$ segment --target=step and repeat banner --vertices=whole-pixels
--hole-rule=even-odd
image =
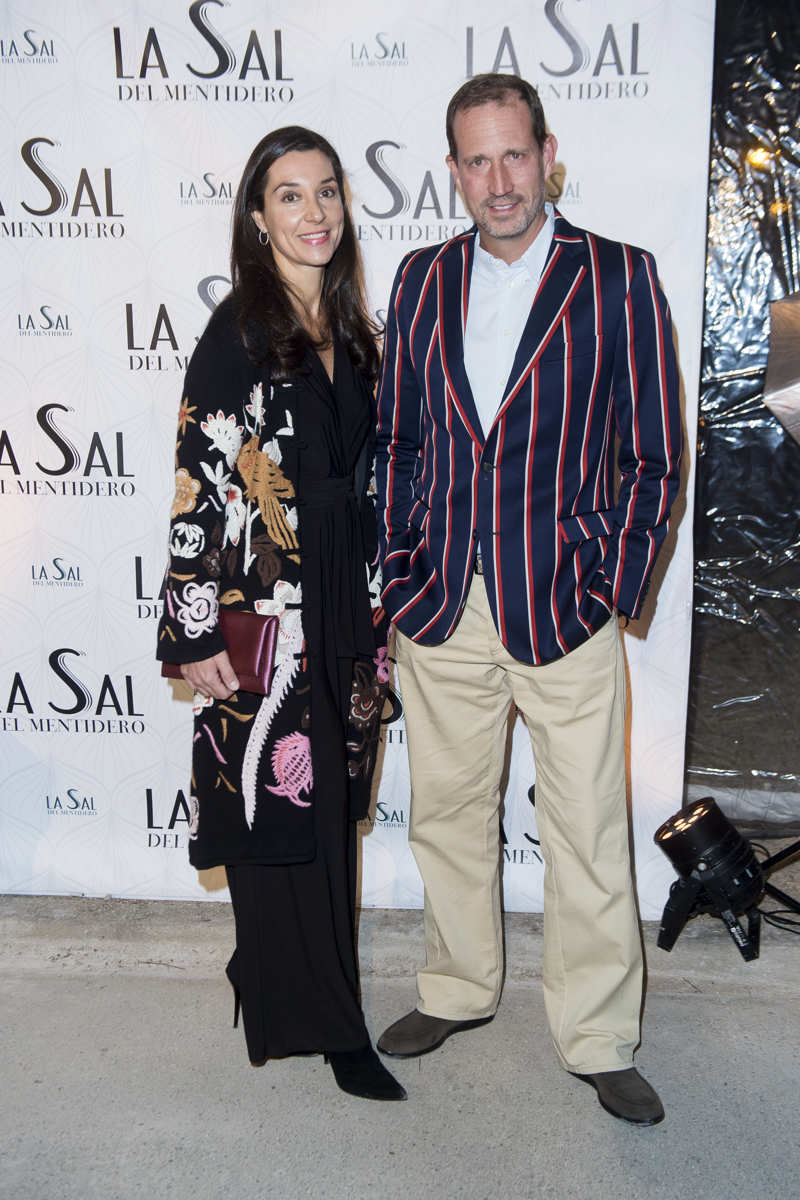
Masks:
[[[685,487],[646,617],[625,638],[631,692],[630,781],[642,916],[659,914],[672,871],[651,840],[655,826],[681,806],[691,604],[691,478],[702,310],[713,4],[710,0],[556,0],[390,4],[366,0],[298,6],[285,0],[149,0],[112,6],[90,0],[0,4],[0,380],[0,771],[0,889],[8,892],[225,899],[223,872],[194,873],[186,857],[191,716],[188,695],[161,678],[153,657],[173,478],[173,451],[183,372],[207,317],[229,288],[228,241],[232,200],[244,160],[265,131],[290,123],[317,128],[339,149],[347,173],[373,310],[383,316],[396,264],[408,249],[456,235],[470,225],[445,165],[444,113],[449,97],[466,77],[487,70],[520,73],[538,86],[559,149],[553,197],[572,222],[653,249],[673,313],[683,378],[689,451]],[[409,788],[401,695],[394,691],[386,705],[382,765],[373,818],[364,823],[362,885],[365,905],[418,907],[422,889],[407,843]],[[540,911],[543,873],[532,800],[535,771],[523,726],[509,730],[509,769],[503,822],[506,908]]]

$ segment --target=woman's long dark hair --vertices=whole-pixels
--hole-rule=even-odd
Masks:
[[[309,346],[316,344],[299,319],[288,289],[277,268],[270,245],[261,246],[252,213],[262,209],[268,171],[275,161],[292,151],[319,151],[330,160],[344,209],[344,224],[341,240],[324,273],[321,304],[323,318],[331,335],[341,339],[354,365],[372,382],[377,378],[379,359],[376,342],[379,327],[368,316],[360,255],[345,194],[342,165],[334,149],[323,136],[300,126],[288,126],[270,132],[256,145],[247,162],[236,194],[232,222],[231,271],[236,319],[251,357],[262,358],[268,354],[273,378],[281,380],[299,369]]]

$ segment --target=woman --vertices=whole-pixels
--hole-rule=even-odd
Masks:
[[[374,382],[378,365],[373,326],[366,312],[358,251],[338,157],[325,138],[298,126],[272,131],[253,150],[239,186],[233,215],[232,292],[214,313],[190,361],[179,418],[175,493],[158,657],[179,664],[196,692],[189,861],[198,869],[225,864],[235,917],[237,946],[226,971],[242,1008],[248,1055],[253,1063],[282,1055],[325,1052],[341,1089],[371,1099],[402,1100],[406,1094],[371,1048],[359,1001],[354,931],[356,822],[367,810],[386,673],[386,621],[379,601],[374,510],[366,491],[371,478]],[[216,622],[220,605],[279,615],[280,630],[275,672],[268,698],[240,691]]]

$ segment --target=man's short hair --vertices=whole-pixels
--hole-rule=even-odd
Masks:
[[[547,135],[546,124],[542,105],[536,90],[530,83],[516,75],[493,73],[475,75],[460,87],[449,102],[446,117],[446,132],[450,154],[457,161],[457,148],[453,130],[454,120],[457,113],[492,102],[506,104],[515,97],[520,99],[530,111],[535,141],[541,151]]]

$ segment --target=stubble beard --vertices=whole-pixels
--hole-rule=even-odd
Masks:
[[[499,220],[496,224],[489,214],[490,201],[486,201],[481,207],[480,213],[474,218],[480,231],[497,240],[509,239],[523,236],[533,225],[543,217],[545,209],[545,191],[543,186],[540,191],[520,213],[517,221],[510,225]],[[524,203],[524,198],[518,194],[513,193],[503,197],[492,197],[492,204],[500,201]]]

